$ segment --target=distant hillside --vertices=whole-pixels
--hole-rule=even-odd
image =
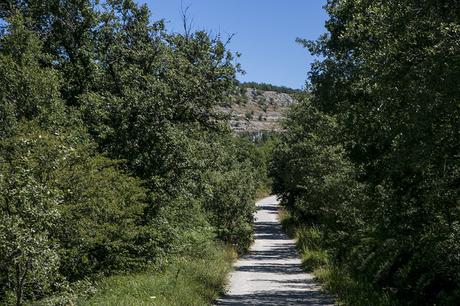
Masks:
[[[256,135],[265,132],[277,132],[281,131],[281,120],[283,120],[289,107],[295,102],[294,98],[288,93],[272,91],[266,91],[254,88],[247,88],[243,86],[230,97],[229,106],[223,110],[231,114],[230,126],[232,130],[239,134],[247,133]],[[288,90],[295,91],[285,88]]]
[[[240,87],[244,88],[259,89],[257,90],[268,91],[273,91],[279,93],[293,94],[296,93],[300,92],[302,90],[297,89],[293,89],[285,86],[278,86],[270,84],[265,83],[249,82],[242,82],[244,83],[240,83]]]

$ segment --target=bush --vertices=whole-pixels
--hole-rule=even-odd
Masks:
[[[183,35],[166,32],[163,21],[151,22],[148,9],[131,1],[110,1],[101,7],[90,1],[60,1],[54,5],[37,6],[28,2],[0,7],[4,30],[0,32],[0,181],[0,250],[5,257],[0,264],[0,304],[51,303],[71,303],[80,292],[91,291],[91,285],[79,287],[96,279],[150,268],[160,270],[170,264],[171,258],[206,258],[208,252],[216,252],[216,237],[233,246],[240,252],[247,249],[252,239],[252,217],[255,189],[261,185],[254,173],[261,170],[267,161],[260,162],[249,153],[254,147],[238,148],[241,143],[225,128],[227,116],[218,110],[235,88],[235,73],[239,68],[221,40],[202,31]],[[202,262],[201,271],[193,289],[208,291],[200,301],[208,300],[221,285],[224,275],[207,275]]]
[[[236,168],[225,173],[213,172],[208,173],[207,180],[209,188],[209,193],[205,200],[204,207],[210,215],[210,222],[216,229],[217,237],[226,242],[234,245],[239,253],[241,254],[248,250],[252,242],[252,236],[253,230],[252,226],[253,214],[255,211],[254,199],[255,187],[249,168]]]
[[[349,278],[352,287],[375,292],[384,301],[388,299],[395,305],[454,305],[459,303],[460,266],[458,225],[460,221],[459,198],[460,169],[458,160],[459,144],[458,130],[460,114],[458,104],[460,89],[453,84],[459,79],[460,61],[456,40],[458,33],[458,15],[445,8],[459,7],[456,1],[447,1],[440,5],[431,1],[329,1],[325,8],[331,16],[327,24],[328,33],[315,42],[298,39],[310,52],[325,58],[313,65],[308,83],[311,92],[298,95],[301,104],[294,107],[285,125],[287,132],[275,154],[272,169],[274,191],[282,196],[283,202],[304,226],[317,226],[324,234],[325,248],[334,267]],[[361,301],[352,304],[366,304]]]

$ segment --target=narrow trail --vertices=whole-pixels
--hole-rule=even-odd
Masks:
[[[305,273],[301,267],[301,263],[296,250],[294,241],[290,239],[283,233],[278,217],[278,201],[274,195],[257,202],[257,211],[255,215],[255,241],[249,253],[236,262],[234,271],[231,275],[229,289],[226,295],[219,299],[215,304],[220,306],[265,305],[263,306],[284,305],[334,305],[332,299],[322,292],[318,284],[314,280],[312,274]]]

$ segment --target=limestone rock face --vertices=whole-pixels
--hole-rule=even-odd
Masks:
[[[247,133],[245,134],[257,135],[266,132],[280,132],[282,129],[281,122],[285,117],[290,106],[297,102],[289,94],[272,91],[264,91],[252,88],[243,88],[239,94],[230,97],[231,106],[223,108],[223,111],[230,114],[230,126],[233,131],[239,134]]]

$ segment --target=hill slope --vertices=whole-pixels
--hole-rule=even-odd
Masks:
[[[281,131],[281,121],[285,118],[286,113],[290,106],[297,102],[289,94],[272,91],[265,91],[253,88],[241,88],[240,92],[230,97],[231,102],[231,107],[224,108],[224,112],[229,113],[231,117],[230,126],[233,131],[239,134],[247,133],[256,135],[265,132],[277,132]]]

